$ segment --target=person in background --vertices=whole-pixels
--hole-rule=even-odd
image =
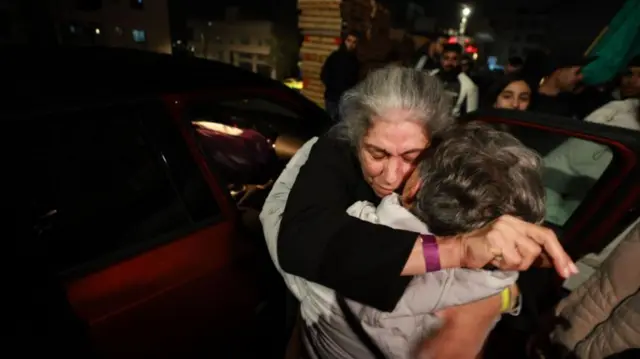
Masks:
[[[447,41],[447,37],[443,34],[431,34],[427,37],[417,34],[414,37],[414,42],[416,46],[416,54],[413,67],[418,70],[430,71],[439,67],[441,54],[442,56],[443,48]]]
[[[484,101],[484,107],[486,108],[509,109],[525,111],[529,108],[532,102],[533,92],[530,85],[525,80],[522,76],[516,73],[516,74],[507,75],[500,78],[489,89]]]
[[[326,60],[321,70],[321,79],[325,87],[325,108],[333,121],[338,123],[339,119],[338,104],[343,93],[357,84],[359,73],[359,63],[355,52],[359,39],[359,35],[355,32],[349,32],[346,35],[339,49],[333,52]]]
[[[582,88],[582,79],[581,68],[593,60],[580,57],[569,57],[567,58],[557,58],[553,61],[548,62],[545,67],[544,76],[537,90],[537,97],[536,106],[531,110],[538,112],[561,116],[578,120],[583,119],[578,115],[579,111],[574,100],[576,92]]]
[[[626,70],[622,75],[620,81],[620,85],[618,91],[618,99],[623,100],[629,98],[640,98],[640,55],[633,58],[629,63]]]
[[[599,179],[613,159],[613,154],[608,146],[574,137],[566,140],[544,157],[545,167],[544,176],[547,189],[547,219],[554,223],[564,223],[578,206],[593,184]],[[588,116],[585,121],[640,131],[640,96],[619,101],[612,101],[598,109]]]
[[[462,47],[458,44],[446,44],[443,48],[443,52],[440,61],[440,68],[430,72],[430,74],[440,79],[444,84],[447,91],[451,97],[453,105],[452,114],[455,118],[476,110],[478,107],[478,88],[468,75],[461,71],[459,67],[459,62],[462,56]]]
[[[509,75],[517,73],[521,71],[524,65],[524,62],[522,58],[518,56],[513,56],[508,59],[508,61],[507,65],[505,69],[505,74]]]

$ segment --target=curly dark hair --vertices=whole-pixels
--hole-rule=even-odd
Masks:
[[[412,210],[416,216],[426,223],[433,234],[445,236],[463,233],[479,228],[502,215],[513,215],[530,222],[537,223],[543,220],[545,213],[545,192],[541,175],[541,160],[538,154],[526,147],[516,138],[510,134],[479,122],[457,124],[436,136],[434,144],[425,153],[424,157],[418,165],[419,176],[422,184],[416,195],[415,205]]]

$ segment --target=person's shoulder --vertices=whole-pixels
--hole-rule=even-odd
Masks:
[[[585,118],[585,122],[608,124],[614,126],[634,129],[638,129],[638,124],[636,120],[638,108],[637,100],[614,100],[597,109]]]
[[[474,81],[472,80],[470,76],[463,72],[460,72],[458,76],[458,77],[460,81],[465,83],[469,86],[477,87]]]
[[[348,208],[346,212],[351,216],[372,223],[379,224],[379,219],[376,210],[376,206],[372,203],[368,201],[357,201]]]

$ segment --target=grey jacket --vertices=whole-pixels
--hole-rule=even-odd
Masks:
[[[481,299],[497,294],[504,288],[514,283],[517,277],[517,273],[480,271],[460,269],[452,269],[416,276],[392,313],[383,312],[349,300],[349,305],[362,321],[363,327],[389,358],[409,358],[415,345],[425,336],[441,325],[433,313],[440,309]],[[301,301],[301,315],[305,323],[307,335],[303,339],[312,358],[370,358],[371,355],[345,322],[335,299],[335,292],[328,288],[282,271],[277,258],[277,239],[280,222],[290,190],[301,168],[307,159],[316,137],[305,144],[294,156],[276,182],[266,201],[260,216],[266,240],[272,258],[290,290]],[[378,208],[366,202],[357,202],[348,209],[348,214],[367,221],[396,228],[428,233],[427,227],[399,204],[397,196],[385,197]]]
[[[364,328],[389,358],[408,358],[411,354],[411,350],[417,346],[423,338],[439,328],[441,323],[434,313],[442,309],[471,302],[495,295],[515,282],[518,276],[517,272],[511,272],[459,269],[447,269],[414,277],[393,312],[387,313],[350,301],[351,308],[361,317]],[[393,194],[383,198],[377,209],[373,204],[365,202],[357,202],[346,211],[351,215],[370,222],[388,226],[392,228],[412,231],[427,234],[429,233],[427,226],[401,205],[399,195]]]

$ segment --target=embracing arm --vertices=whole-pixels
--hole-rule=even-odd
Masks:
[[[336,290],[346,297],[384,311],[392,310],[402,295],[413,274],[425,273],[425,265],[421,244],[416,233],[397,230],[363,221],[348,215],[345,211],[356,199],[353,193],[362,179],[359,166],[350,149],[347,145],[326,137],[319,139],[314,146],[305,165],[301,169],[290,193],[280,226],[278,241],[278,256],[281,268],[285,271]],[[456,265],[457,248],[454,243],[442,243],[439,249],[443,268]]]

